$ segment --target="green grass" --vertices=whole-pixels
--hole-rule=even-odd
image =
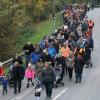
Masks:
[[[36,31],[33,33],[29,35],[22,36],[18,43],[18,48],[20,52],[21,50],[21,49],[26,42],[29,41],[30,41],[34,44],[38,43],[42,38],[46,35],[46,36],[50,34],[49,33],[52,31],[53,25],[53,18],[49,18],[48,20],[40,22],[41,23],[35,24]],[[61,17],[60,13],[57,13],[56,16],[56,22],[55,29],[57,29],[61,24]]]

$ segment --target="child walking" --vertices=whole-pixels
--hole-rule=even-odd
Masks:
[[[41,81],[38,80],[37,84],[36,82],[35,90],[35,94],[36,100],[40,100],[41,93],[42,89],[41,85]]]
[[[28,67],[25,72],[25,76],[27,79],[27,89],[29,86],[31,81],[32,86],[33,85],[34,85],[33,81],[35,77],[35,70],[33,68],[31,62],[30,64],[29,62]]]
[[[6,76],[3,76],[2,81],[3,91],[3,95],[4,95],[6,91],[6,95],[8,91],[7,92],[8,80]]]

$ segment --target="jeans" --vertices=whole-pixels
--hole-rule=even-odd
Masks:
[[[6,92],[7,95],[7,86],[3,86],[3,94]]]

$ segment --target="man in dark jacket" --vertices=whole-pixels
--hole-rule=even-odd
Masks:
[[[24,77],[24,70],[18,62],[15,62],[12,70],[12,75],[14,83],[14,94],[18,93],[17,92],[17,88],[18,88],[18,92],[22,91],[21,90],[21,83]]]
[[[52,93],[52,89],[55,81],[55,77],[53,69],[51,68],[51,64],[50,63],[46,63],[45,66],[45,68],[42,73],[42,79],[43,83],[45,86],[46,90],[47,98],[51,98]]]
[[[77,58],[76,56],[75,59],[75,66],[74,64],[75,68],[76,79],[75,83],[79,83],[77,82],[81,83],[82,76],[84,64],[84,60],[81,54],[78,54]]]
[[[26,63],[26,67],[28,64],[31,60],[31,53],[34,52],[34,48],[33,44],[30,43],[32,42],[28,42],[26,43],[28,44],[24,45],[23,50],[25,53]]]

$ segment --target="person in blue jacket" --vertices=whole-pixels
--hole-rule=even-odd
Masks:
[[[51,58],[54,58],[57,53],[55,47],[51,44],[49,48],[48,49],[48,53],[50,54]]]
[[[35,53],[34,51],[31,55],[31,60],[33,64],[37,63],[37,61],[41,59],[41,56],[40,52],[35,51]]]

